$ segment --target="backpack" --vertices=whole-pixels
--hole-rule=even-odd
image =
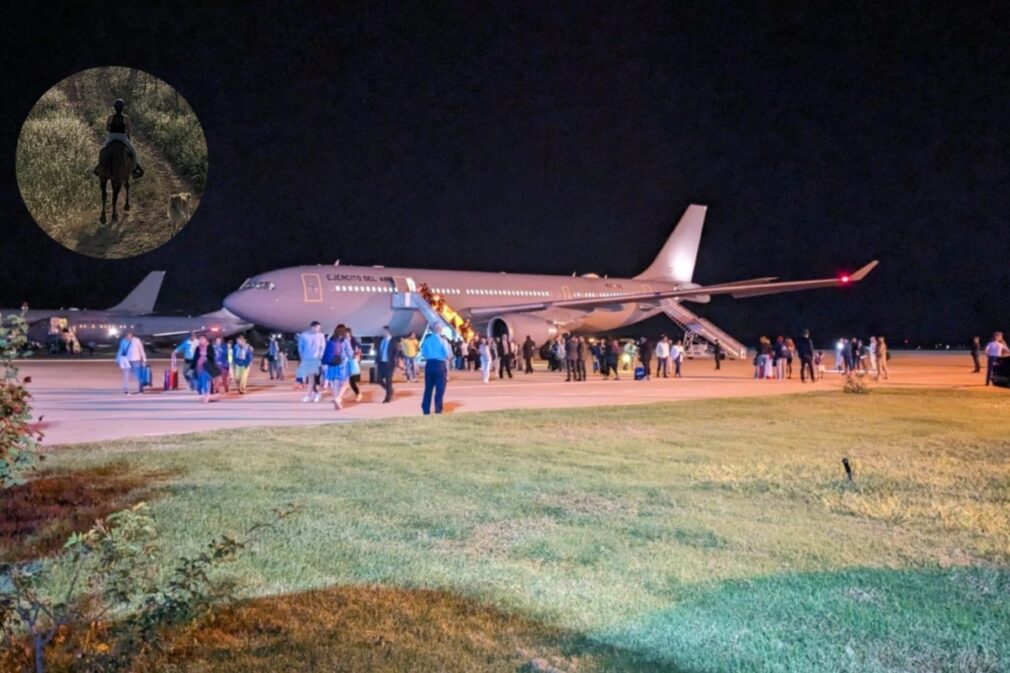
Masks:
[[[325,364],[332,366],[340,366],[343,362],[343,345],[341,341],[336,340],[332,340],[327,343],[327,346],[325,356],[329,356],[324,358]]]

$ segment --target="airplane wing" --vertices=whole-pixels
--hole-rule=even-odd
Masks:
[[[741,298],[848,285],[863,280],[879,263],[874,260],[852,274],[839,277],[809,280],[776,282],[773,277],[763,278],[667,291],[630,293],[617,296],[580,299],[569,299],[471,308],[463,312],[471,317],[478,318],[506,313],[529,312],[544,310],[550,308],[591,309],[599,307],[636,302],[646,302],[667,299],[684,299],[696,296],[729,294],[736,298]]]

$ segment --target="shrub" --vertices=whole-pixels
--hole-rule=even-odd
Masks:
[[[0,317],[0,365],[3,369],[3,375],[0,381],[0,489],[23,481],[23,474],[34,465],[37,457],[37,445],[42,435],[30,425],[32,419],[30,402],[31,396],[26,387],[27,380],[21,380],[16,362],[16,357],[32,355],[27,344],[27,324],[22,315]]]
[[[160,580],[156,525],[143,502],[96,522],[88,532],[71,536],[64,545],[64,554],[50,566],[39,563],[0,565],[0,640],[7,652],[0,655],[0,664],[24,665],[27,661],[37,673],[44,673],[47,666],[47,648],[55,641],[71,641],[60,662],[69,671],[114,673],[129,670],[141,657],[157,655],[167,628],[190,622],[208,614],[215,606],[234,597],[235,584],[214,580],[213,570],[235,559],[237,554],[248,547],[258,532],[273,526],[273,521],[252,526],[241,540],[222,535],[208,543],[198,555],[178,558],[167,578]],[[288,517],[296,508],[275,512],[275,521]],[[122,618],[111,621],[113,611],[122,611]]]

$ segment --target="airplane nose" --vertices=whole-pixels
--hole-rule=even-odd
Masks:
[[[238,290],[228,295],[224,300],[223,304],[226,309],[243,320],[253,322],[254,318],[249,313],[253,308],[253,303],[247,290]]]

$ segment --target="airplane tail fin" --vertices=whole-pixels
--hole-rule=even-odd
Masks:
[[[152,271],[119,303],[107,310],[114,312],[123,312],[141,315],[153,313],[155,304],[165,275],[165,271]]]
[[[639,279],[648,279],[688,283],[692,281],[695,264],[707,208],[701,205],[690,205],[654,261],[647,269],[634,278]]]

